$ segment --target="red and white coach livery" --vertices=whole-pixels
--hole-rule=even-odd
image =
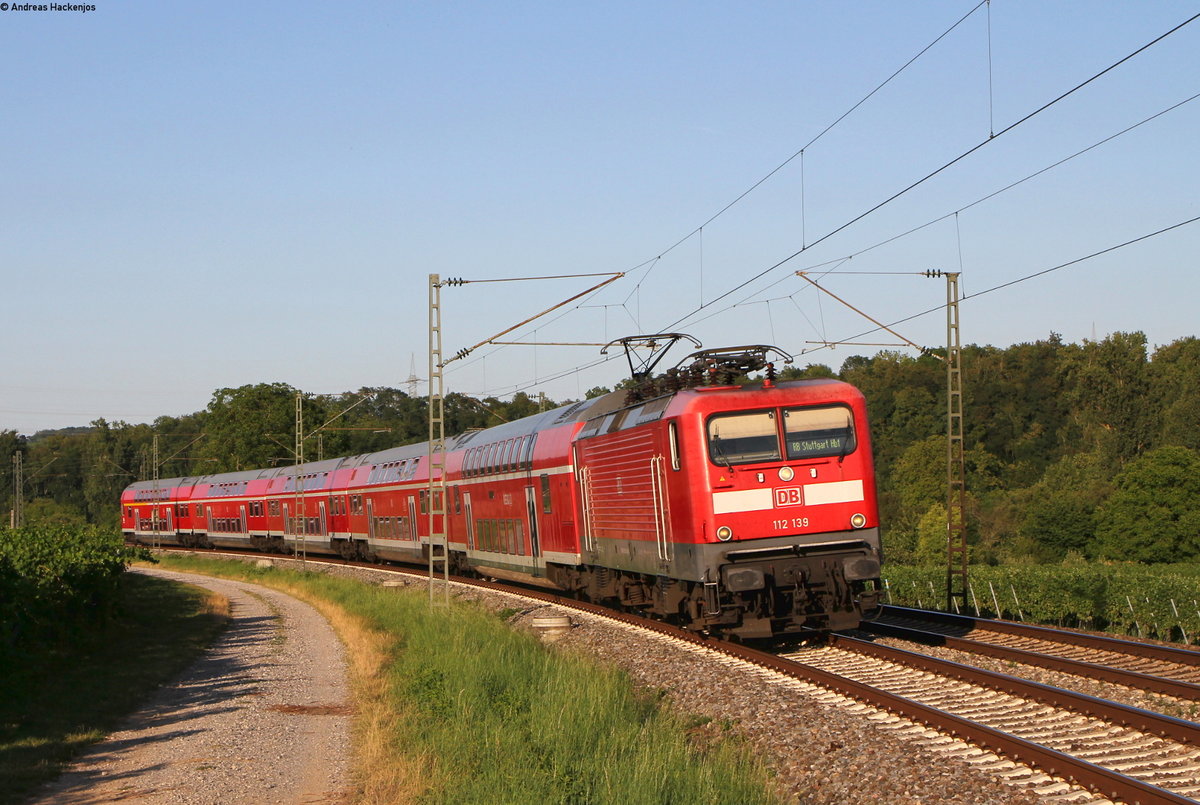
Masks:
[[[617,601],[699,629],[750,637],[854,627],[878,607],[881,552],[873,466],[863,394],[848,384],[828,379],[776,382],[760,347],[698,352],[691,368],[642,385],[640,393],[619,391],[485,430],[467,432],[447,440],[445,522],[453,567],[487,576],[538,583],[596,601]],[[292,550],[299,548],[354,558],[425,561],[430,528],[427,445],[421,444],[303,465],[133,484],[122,495],[123,529],[137,541]],[[766,367],[768,379],[739,385],[719,384],[721,378]]]

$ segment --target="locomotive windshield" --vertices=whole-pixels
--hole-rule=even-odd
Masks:
[[[854,451],[856,444],[851,410],[843,406],[784,409],[783,418],[786,451],[788,460],[838,456],[843,456]]]
[[[711,458],[716,464],[731,465],[780,460],[779,441],[774,411],[715,416],[708,422],[708,430]]]
[[[785,453],[787,460],[795,460],[839,456],[853,452],[856,446],[852,411],[846,406],[838,406],[791,408],[782,410],[782,434],[779,429],[777,412],[773,410],[713,416],[708,423],[709,452],[713,463],[729,466],[782,460]],[[780,441],[781,435],[783,439],[783,452]]]

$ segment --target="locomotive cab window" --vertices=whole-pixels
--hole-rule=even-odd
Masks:
[[[843,457],[856,449],[856,440],[853,424],[853,415],[849,407],[839,406],[785,409],[783,413],[784,432],[787,456],[789,460],[829,457]]]
[[[718,465],[736,465],[780,460],[779,440],[774,410],[713,416],[707,425],[710,459]]]

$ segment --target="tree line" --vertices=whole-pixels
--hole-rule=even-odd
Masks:
[[[967,524],[973,562],[1040,563],[1086,558],[1152,562],[1185,561],[1200,555],[1200,339],[1189,337],[1149,351],[1145,335],[1137,331],[1074,344],[1051,332],[1049,338],[1003,348],[969,345],[962,352],[964,419],[968,498]],[[159,478],[293,464],[296,390],[282,382],[218,389],[204,411],[134,425],[97,419],[90,427],[40,433],[30,438],[0,430],[0,507],[12,507],[12,453],[23,452],[27,521],[84,522],[116,526],[119,491],[131,481],[153,477],[153,439],[158,436]],[[946,366],[938,351],[917,357],[883,350],[872,357],[851,356],[836,371],[822,363],[783,370],[779,378],[837,377],[859,387],[868,399],[887,559],[900,563],[939,563],[944,553],[946,466]],[[305,460],[369,452],[427,439],[426,399],[381,386],[337,395],[303,395],[305,432],[319,431],[304,442]],[[508,401],[450,393],[444,402],[447,434],[516,419],[559,404],[519,393]]]

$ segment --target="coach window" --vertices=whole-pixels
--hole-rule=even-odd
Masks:
[[[518,439],[516,449],[513,457],[514,465],[514,469],[519,471],[524,469],[524,459],[527,446],[532,436],[530,435]]]
[[[524,469],[528,471],[532,470],[534,448],[536,441],[536,433],[529,436],[523,450],[523,460]]]
[[[525,458],[530,440],[532,439],[532,435],[518,438],[515,450],[512,458],[514,465],[514,470],[520,471],[526,469],[525,464]]]
[[[842,457],[854,451],[856,446],[852,412],[848,407],[839,406],[785,409],[783,413],[787,457],[792,460],[835,456]]]
[[[506,445],[504,463],[503,469],[507,471],[511,471],[515,469],[517,450],[518,445],[520,440],[516,439],[510,439]]]
[[[541,493],[543,513],[548,514],[552,513],[552,501],[550,477],[548,474],[541,474],[540,479]]]
[[[713,463],[727,466],[780,460],[779,442],[774,411],[764,411],[714,416],[708,423],[709,453]]]

